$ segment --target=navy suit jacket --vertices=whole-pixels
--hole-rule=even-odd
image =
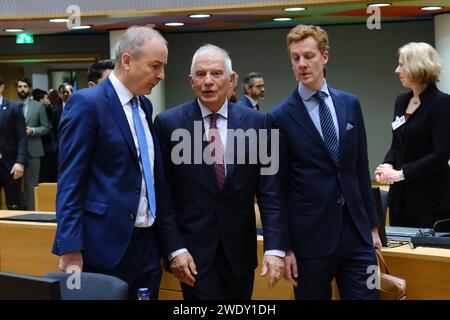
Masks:
[[[250,100],[245,96],[245,95],[241,97],[236,103],[236,104],[247,107],[253,109],[257,110],[253,107],[253,106]]]
[[[331,254],[337,245],[342,225],[342,206],[337,202],[342,193],[354,223],[362,237],[367,243],[372,244],[371,229],[377,226],[377,222],[368,167],[366,136],[363,118],[359,101],[355,96],[328,87],[337,113],[339,129],[339,165],[334,163],[301,98],[297,89],[285,100],[271,110],[269,114],[282,136],[281,151],[281,166],[285,180],[289,231],[292,247],[297,257],[323,257]]]
[[[203,163],[193,164],[194,155],[199,156],[199,151],[194,149],[193,138],[186,146],[192,150],[190,157],[192,165],[188,163],[174,164],[171,160],[172,149],[180,142],[171,140],[172,133],[177,129],[184,128],[194,137],[194,120],[204,129],[200,108],[196,100],[168,110],[158,115],[155,121],[165,161],[165,166],[172,190],[174,210],[161,225],[164,247],[166,256],[172,252],[181,248],[187,248],[194,259],[199,274],[206,272],[212,265],[220,243],[235,275],[243,275],[253,271],[257,265],[256,234],[254,204],[254,195],[257,194],[264,231],[264,242],[265,250],[276,249],[285,250],[288,242],[281,198],[279,194],[279,175],[260,176],[261,163],[249,164],[248,157],[250,153],[249,144],[245,145],[246,164],[240,164],[236,162],[237,151],[235,155],[234,164],[227,163],[226,179],[222,191],[218,188],[213,165]],[[254,110],[229,103],[227,129],[268,129],[267,116]],[[208,145],[206,141],[200,143],[202,150]],[[228,136],[228,143],[232,138]]]
[[[0,105],[0,152],[3,158],[3,162],[9,172],[15,163],[20,163],[25,164],[27,156],[27,141],[25,121],[21,105],[10,101],[3,97],[2,105]]]
[[[137,153],[130,128],[124,111],[119,99],[109,79],[92,88],[80,90],[73,94],[64,108],[59,128],[59,170],[56,209],[58,223],[53,252],[58,255],[82,250],[85,263],[91,266],[108,269],[113,268],[121,259],[132,236],[140,197],[142,176]],[[164,175],[160,150],[158,140],[152,124],[152,106],[150,101],[144,97],[140,97],[141,106],[145,112],[153,140],[155,153],[154,170],[157,207],[156,228],[160,217],[163,215]]]

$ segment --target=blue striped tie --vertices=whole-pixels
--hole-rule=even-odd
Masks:
[[[137,98],[133,97],[131,100],[132,114],[139,145],[140,154],[140,158],[146,184],[147,194],[150,206],[150,211],[154,219],[156,216],[156,205],[154,183],[153,174],[150,161],[147,142],[143,125],[140,118]]]
[[[320,123],[324,142],[332,159],[337,166],[338,163],[338,143],[336,131],[333,121],[331,113],[325,101],[324,93],[321,91],[317,91],[314,95],[319,101],[319,111]]]

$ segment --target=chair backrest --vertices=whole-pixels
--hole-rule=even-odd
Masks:
[[[381,242],[383,246],[387,246],[387,239],[385,231],[386,213],[386,207],[383,207],[382,195],[380,194],[384,191],[377,186],[372,186],[372,190],[374,201],[375,208],[377,216],[378,224],[378,232]]]
[[[127,299],[128,293],[128,286],[126,282],[118,278],[113,276],[96,273],[81,272],[80,275],[79,282],[77,283],[76,274],[72,273],[58,272],[51,272],[44,275],[43,277],[49,279],[56,279],[60,281],[61,299],[64,300],[123,300]],[[79,283],[79,288],[76,287]],[[68,278],[70,286],[68,284]]]
[[[52,279],[48,279],[40,277],[6,272],[0,272],[0,300],[60,300],[60,286],[59,281]]]
[[[57,183],[40,183],[34,188],[35,200],[35,210],[39,211],[56,212],[56,203]]]

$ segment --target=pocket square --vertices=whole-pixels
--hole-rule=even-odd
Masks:
[[[346,131],[348,131],[352,129],[353,129],[354,126],[352,124],[348,123],[347,123],[346,127]]]

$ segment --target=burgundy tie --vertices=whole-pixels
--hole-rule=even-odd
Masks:
[[[209,145],[212,149],[211,155],[213,159],[214,163],[214,167],[216,175],[216,179],[220,190],[222,190],[225,178],[224,155],[223,146],[217,125],[217,119],[220,114],[214,113],[209,114],[210,120],[210,126],[208,134],[209,138]]]

